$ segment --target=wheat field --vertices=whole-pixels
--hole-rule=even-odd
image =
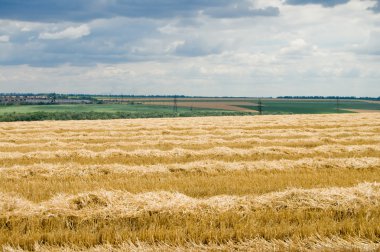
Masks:
[[[0,247],[4,251],[229,251],[380,251],[380,113],[366,114],[302,115],[119,120],[99,121],[63,121],[0,123]]]

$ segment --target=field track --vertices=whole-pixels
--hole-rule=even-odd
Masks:
[[[346,109],[346,110],[357,113],[380,113],[380,110],[371,110],[355,109]]]
[[[80,251],[86,249],[93,251],[229,251],[233,250],[296,251],[375,251],[380,249],[380,142],[380,112],[351,114],[265,116],[117,120],[101,121],[59,121],[0,123],[0,248],[6,251],[36,250],[41,251]]]
[[[213,102],[215,101],[201,102],[198,101],[194,102],[186,102],[180,101],[177,103],[178,107],[197,108],[216,109],[232,111],[252,112],[256,112],[255,110],[243,108],[238,106],[256,106],[258,105],[251,102],[225,102],[227,101],[221,102]],[[174,102],[142,102],[147,105],[172,106]]]

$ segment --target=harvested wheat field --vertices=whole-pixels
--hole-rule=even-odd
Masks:
[[[375,251],[380,249],[380,113],[366,114],[264,116],[118,120],[0,123],[0,247],[5,251],[84,251],[242,251]]]

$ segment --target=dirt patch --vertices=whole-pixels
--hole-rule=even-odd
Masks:
[[[372,110],[356,109],[345,109],[345,110],[357,113],[380,113],[380,110]]]
[[[363,100],[363,102],[375,104],[380,104],[380,101],[374,100]]]
[[[184,98],[178,97],[177,100],[180,101],[202,101],[206,102],[211,101],[213,102],[218,101],[223,102],[227,101],[229,102],[233,101],[237,102],[242,101],[248,101],[257,100],[257,98],[228,98],[212,97],[208,98],[202,97],[196,98]],[[152,102],[157,101],[155,102],[162,101],[173,101],[174,98],[163,97],[161,98],[154,97],[148,98],[150,97],[142,98],[137,98],[130,97],[126,98],[101,98],[101,100],[106,101],[114,100],[121,101],[133,101]]]
[[[256,104],[248,102],[183,102],[179,101],[177,104],[178,107],[198,108],[213,109],[217,109],[233,111],[250,112],[256,112],[256,110],[254,110],[246,108],[238,107],[241,106],[256,106]],[[145,105],[154,105],[169,106],[173,106],[173,102],[144,102]]]

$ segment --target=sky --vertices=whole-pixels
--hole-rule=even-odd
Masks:
[[[214,96],[272,96],[299,95],[380,96],[380,0],[64,0],[0,0],[0,92],[38,92],[109,94]]]

